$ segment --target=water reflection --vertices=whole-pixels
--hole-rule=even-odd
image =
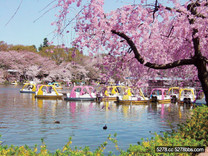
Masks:
[[[45,116],[49,114],[47,113],[50,112],[52,116],[56,116],[57,109],[59,109],[59,104],[61,107],[62,103],[62,100],[48,100],[40,99],[36,99],[36,103],[39,109],[41,115]]]
[[[189,115],[189,110],[193,108],[189,105],[187,105],[183,104],[183,105],[177,103],[175,104],[150,104],[148,107],[148,112],[154,114],[154,115],[158,113],[160,114],[160,118],[163,119],[162,122],[168,122],[172,123],[177,122],[181,122],[185,120],[188,116],[186,115]]]
[[[44,138],[49,150],[55,151],[54,150],[62,148],[67,142],[69,137],[72,136],[73,146],[88,146],[93,150],[97,148],[102,143],[107,140],[108,135],[111,134],[117,133],[119,146],[124,150],[128,148],[129,144],[136,144],[142,138],[151,137],[150,131],[159,133],[170,129],[169,121],[174,126],[186,119],[191,107],[187,105],[171,104],[160,104],[138,105],[118,105],[112,102],[103,102],[99,103],[91,102],[67,102],[63,100],[45,100],[35,99],[33,94],[20,94],[19,91],[20,88],[12,86],[4,87],[1,86],[0,91],[0,134],[2,134],[1,140],[6,144],[22,145],[27,144],[31,146],[35,144],[41,145],[41,138]],[[114,147],[109,144],[106,151],[110,150],[115,151]],[[107,124],[108,128],[105,132],[103,129],[104,124]],[[60,121],[60,124],[55,124],[54,121]]]

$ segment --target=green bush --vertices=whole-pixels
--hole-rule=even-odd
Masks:
[[[108,140],[114,143],[115,147],[120,153],[121,156],[146,155],[144,156],[153,155],[171,155],[169,156],[176,155],[195,155],[192,153],[156,153],[155,148],[157,146],[208,146],[208,106],[201,106],[203,107],[198,107],[194,109],[191,118],[186,121],[186,123],[180,124],[179,123],[177,131],[173,131],[168,133],[166,131],[163,135],[159,135],[155,132],[155,137],[146,140],[142,139],[142,142],[137,145],[130,145],[126,151],[119,149],[118,143],[116,139],[116,133],[112,138],[109,134]],[[21,147],[11,145],[11,147],[0,145],[0,155],[19,155],[34,156],[32,155],[39,156],[49,156],[53,155],[66,156],[70,155],[81,156],[85,155],[86,156],[97,156],[104,155],[103,152],[107,144],[107,141],[100,145],[94,152],[90,151],[89,147],[81,148],[77,148],[73,149],[69,146],[73,143],[72,142],[70,137],[68,143],[64,146],[62,150],[57,149],[56,152],[52,153],[48,151],[46,145],[42,139],[42,144],[39,152],[36,144],[34,148],[30,148],[26,145]],[[109,152],[109,155],[112,155],[112,152]]]
[[[8,81],[4,81],[3,84],[3,85],[7,85],[12,84]]]
[[[191,119],[187,120],[186,123],[179,125],[178,131],[183,138],[185,138],[190,139],[188,138],[194,139],[198,141],[204,141],[204,144],[208,145],[208,107],[204,106],[200,107],[197,107],[197,108],[193,110],[193,116],[192,114]]]

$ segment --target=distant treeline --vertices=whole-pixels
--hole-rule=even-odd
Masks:
[[[55,61],[59,64],[63,62],[64,61],[69,62],[73,61],[78,63],[88,56],[84,55],[77,49],[72,47],[73,48],[66,48],[62,46],[49,45],[48,42],[47,38],[44,38],[43,44],[41,44],[38,48],[34,45],[29,46],[21,45],[12,45],[8,44],[3,41],[0,41],[0,51],[28,51],[37,53],[41,55],[42,56],[50,58]]]

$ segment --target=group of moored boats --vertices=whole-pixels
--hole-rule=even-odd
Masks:
[[[151,102],[166,103],[174,103],[178,102],[179,103],[190,104],[194,104],[199,105],[206,104],[205,100],[205,96],[202,90],[200,90],[197,94],[195,88],[187,87],[188,88],[176,87],[170,87],[169,89],[167,88],[156,88],[152,89],[150,96],[150,100]]]
[[[120,104],[146,104],[150,102],[161,103],[165,104],[166,103],[184,103],[189,104],[193,103],[201,105],[206,103],[205,98],[203,91],[200,91],[197,96],[194,88],[182,88],[178,87],[164,88],[153,88],[151,91],[150,96],[145,96],[141,88],[133,89],[127,86],[104,86],[100,87],[96,86],[73,86],[73,88],[64,92],[59,90],[64,88],[62,86],[59,82],[50,83],[46,85],[38,84],[38,85],[33,82],[27,82],[20,91],[20,93],[35,93],[35,98],[50,99],[63,99],[67,101],[99,101],[97,102],[106,101],[114,101]]]

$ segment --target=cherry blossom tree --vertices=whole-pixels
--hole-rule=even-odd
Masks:
[[[63,62],[63,63],[56,67],[55,69],[51,70],[48,77],[50,81],[59,79],[60,80],[67,82],[71,80],[72,76],[72,71],[71,73],[72,68],[70,64],[70,63]]]
[[[73,13],[73,9],[70,8],[75,4],[80,8],[80,12],[76,16],[76,26],[75,24],[76,36],[73,45],[81,50],[85,50],[82,48],[88,48],[90,54],[96,54],[101,51],[106,51],[109,55],[105,57],[105,67],[109,69],[109,73],[113,74],[113,71],[112,64],[115,64],[117,72],[123,68],[130,67],[133,76],[137,77],[145,75],[150,77],[161,76],[179,76],[184,78],[188,77],[193,78],[197,76],[201,84],[201,86],[206,96],[206,101],[208,105],[208,51],[207,53],[208,45],[208,4],[207,0],[188,0],[182,4],[179,0],[160,1],[156,0],[150,5],[148,0],[141,0],[141,2],[136,4],[134,0],[131,5],[130,2],[115,10],[107,12],[104,11],[105,0],[91,0],[87,3],[82,0],[57,0],[57,7],[60,8],[56,24],[58,29],[57,30],[62,36],[64,32],[69,32],[66,27],[70,25],[71,21],[67,23],[66,19]]]
[[[97,70],[96,69],[95,63],[88,58],[86,59],[80,64],[73,62],[67,62],[63,61],[61,64],[57,64],[57,62],[47,57],[44,57],[39,54],[34,52],[24,51],[0,51],[0,72],[1,70],[5,72],[9,69],[13,69],[18,71],[19,75],[19,77],[21,76],[26,78],[27,79],[37,80],[38,79],[51,81],[54,80],[59,80],[67,82],[71,80],[72,79],[80,79],[80,77],[89,78],[87,77],[92,78],[92,76],[87,73]],[[1,82],[3,78],[0,78]]]
[[[18,71],[19,73],[19,75],[21,75],[25,77],[31,77],[32,79],[36,77],[43,77],[48,75],[50,71],[57,67],[56,62],[49,59],[50,58],[43,57],[36,53],[27,51],[0,51],[0,68],[4,70],[5,71],[9,69],[14,69]]]
[[[0,82],[3,82],[4,78],[4,70],[0,69]]]

